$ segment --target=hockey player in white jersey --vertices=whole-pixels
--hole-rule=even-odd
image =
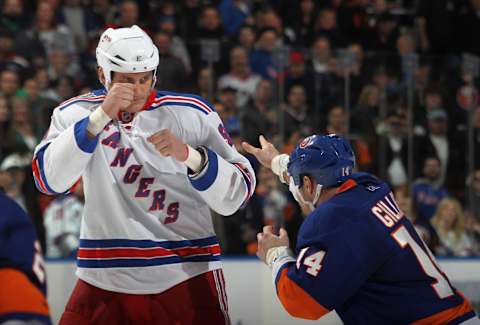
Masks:
[[[129,28],[109,29],[102,34],[97,48],[98,74],[105,89],[68,100],[55,109],[48,133],[36,149],[33,164],[37,187],[46,194],[65,193],[82,177],[85,190],[85,205],[77,263],[78,281],[59,324],[224,324],[229,322],[227,301],[220,259],[220,248],[213,229],[210,208],[223,215],[232,214],[249,199],[255,188],[255,177],[248,160],[236,151],[218,116],[210,105],[198,96],[157,91],[153,89],[158,61],[158,51],[147,34],[135,25]]]

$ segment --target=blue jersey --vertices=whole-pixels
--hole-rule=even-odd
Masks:
[[[386,184],[367,174],[354,174],[341,186],[333,197],[319,206],[306,218],[299,231],[296,252],[296,261],[288,261],[279,268],[275,279],[277,293],[286,310],[296,317],[316,319],[334,309],[345,324],[449,324],[457,324],[476,317],[469,302],[454,288],[397,204],[390,189]]]
[[[45,295],[45,272],[39,243],[36,236],[33,224],[22,208],[0,191],[0,308],[0,323],[9,320],[36,320],[45,324],[50,324],[49,310]]]
[[[440,201],[444,198],[448,196],[447,190],[443,187],[436,187],[426,181],[419,181],[414,185],[413,190],[413,195],[414,203],[418,217],[420,222],[431,227],[430,220],[433,216]]]

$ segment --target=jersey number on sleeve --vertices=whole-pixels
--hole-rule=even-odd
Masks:
[[[452,289],[446,278],[428,248],[423,249],[414,239],[404,225],[400,227],[391,234],[391,235],[397,242],[401,248],[406,248],[408,245],[416,257],[422,269],[427,275],[435,280],[433,284],[431,285],[440,299],[446,298],[454,294]]]
[[[325,255],[325,251],[318,251],[304,258],[303,265],[305,265],[308,267],[306,270],[307,273],[313,276],[317,276],[322,266],[321,262],[323,261]],[[301,268],[300,267],[301,260],[302,260],[305,254],[310,247],[306,247],[301,250],[296,263],[297,269]]]

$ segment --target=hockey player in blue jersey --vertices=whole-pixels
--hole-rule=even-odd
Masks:
[[[293,316],[306,319],[318,319],[334,309],[345,324],[480,324],[468,300],[453,286],[411,224],[399,208],[389,186],[368,173],[352,173],[355,161],[354,153],[346,140],[334,135],[323,136],[313,135],[302,141],[290,156],[280,155],[273,145],[261,137],[262,148],[256,148],[244,142],[243,147],[278,175],[282,181],[289,184],[290,190],[299,203],[310,208],[311,212],[304,221],[298,233],[297,246],[294,252],[288,247],[288,235],[284,229],[280,229],[279,235],[274,234],[270,226],[264,227],[263,232],[258,234],[258,257],[271,268],[278,297],[286,310]]]
[[[45,272],[39,243],[37,239],[33,225],[30,219],[19,205],[5,195],[0,188],[0,324],[51,324],[48,305],[45,296]]]

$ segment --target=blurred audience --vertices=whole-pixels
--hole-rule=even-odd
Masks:
[[[263,133],[287,154],[303,137],[315,132],[337,133],[348,137],[356,153],[358,169],[371,172],[387,179],[398,194],[397,198],[431,247],[444,247],[440,253],[458,255],[474,254],[480,238],[480,177],[480,110],[476,94],[480,86],[475,60],[468,60],[464,53],[480,55],[475,31],[480,27],[479,0],[453,1],[399,1],[337,0],[320,2],[311,0],[279,1],[218,0],[214,1],[90,0],[40,1],[4,0],[0,5],[0,165],[5,167],[0,173],[0,184],[30,212],[42,240],[44,221],[41,213],[51,200],[35,192],[30,167],[26,165],[36,144],[46,133],[54,108],[62,101],[100,87],[97,76],[96,45],[102,30],[137,24],[153,37],[160,54],[156,88],[167,91],[192,91],[213,103],[224,124],[218,128],[235,147],[242,139],[258,146],[258,136]],[[255,196],[235,217],[217,222],[224,253],[254,253],[255,233],[268,223],[284,224],[293,235],[302,222],[301,209],[290,196],[286,187],[279,184],[264,169],[258,169],[258,187]],[[439,202],[450,194],[465,205],[460,208],[450,201],[450,215],[437,217],[450,220],[431,223]],[[72,199],[57,199],[47,214],[54,224],[64,204]],[[418,66],[410,73],[405,73],[404,58],[418,55]],[[408,184],[408,153],[413,151],[414,184]],[[62,239],[56,241],[63,248],[75,246],[73,239]],[[59,239],[54,226],[49,235]],[[408,148],[410,134],[413,138],[413,148]],[[468,164],[469,153],[473,154],[473,165]]]

